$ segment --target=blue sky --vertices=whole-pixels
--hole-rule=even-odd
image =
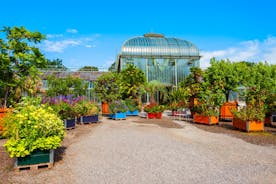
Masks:
[[[115,61],[117,55],[124,41],[129,38],[142,35],[149,32],[161,33],[168,37],[176,37],[193,42],[199,49],[202,56],[201,63],[202,68],[206,68],[209,64],[209,58],[214,57],[221,59],[229,58],[234,61],[244,60],[257,62],[258,61],[266,61],[270,63],[276,64],[276,2],[272,0],[234,0],[228,1],[210,0],[206,1],[200,0],[188,0],[152,1],[148,0],[130,1],[124,0],[109,1],[105,0],[97,1],[80,0],[76,1],[40,0],[15,0],[1,2],[0,19],[0,26],[23,26],[32,31],[39,31],[47,36],[47,40],[41,43],[40,48],[47,58],[51,59],[60,58],[67,67],[78,67],[89,65],[105,68],[109,67],[111,63]]]

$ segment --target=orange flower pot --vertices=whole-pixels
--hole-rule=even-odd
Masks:
[[[243,130],[247,132],[258,131],[264,131],[264,122],[262,121],[245,121],[240,119],[234,118],[233,121],[233,127],[237,128],[238,129]]]
[[[193,122],[198,123],[210,125],[213,124],[218,124],[219,120],[218,117],[214,116],[206,116],[195,114],[193,117]]]
[[[109,114],[109,107],[107,102],[102,102],[102,114]]]
[[[230,111],[233,110],[237,109],[237,104],[234,102],[227,102],[225,103],[224,103],[220,109],[220,118],[223,119],[231,119],[232,121],[233,117],[233,113]]]

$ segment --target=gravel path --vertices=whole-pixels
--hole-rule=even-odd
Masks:
[[[100,125],[95,127],[88,133],[77,138],[66,150],[63,160],[57,163],[54,168],[49,170],[27,171],[15,172],[11,179],[15,183],[75,183],[120,184],[129,183],[133,184],[148,183],[221,183],[240,183],[245,184],[250,183],[276,183],[276,149],[271,147],[267,147],[250,144],[236,138],[221,134],[210,133],[199,129],[187,123],[184,124],[182,129],[166,128],[162,128],[154,125],[129,122],[128,120],[116,121],[104,119]]]

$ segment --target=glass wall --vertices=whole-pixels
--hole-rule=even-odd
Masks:
[[[172,58],[139,58],[125,57],[127,58],[122,57],[120,61],[120,66],[121,66],[120,70],[126,68],[127,64],[133,64],[137,67],[141,69],[144,73],[146,77],[148,82],[155,80],[156,80],[165,84],[170,85],[177,86],[179,82],[183,81],[184,79],[189,73],[191,67],[198,66],[199,62],[196,60]]]

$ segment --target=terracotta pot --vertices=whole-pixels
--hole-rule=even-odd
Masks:
[[[231,119],[232,121],[233,117],[233,113],[230,111],[233,110],[237,109],[237,104],[234,102],[227,102],[225,103],[224,103],[220,109],[220,118],[223,119]]]
[[[109,114],[109,107],[107,102],[102,102],[102,114]]]
[[[243,130],[247,132],[256,131],[264,131],[264,122],[262,121],[245,121],[240,119],[234,118],[233,119],[233,127],[237,128],[238,129]]]
[[[219,120],[218,117],[214,116],[205,116],[197,114],[194,114],[193,118],[193,122],[198,123],[210,125],[213,124],[218,124]]]

